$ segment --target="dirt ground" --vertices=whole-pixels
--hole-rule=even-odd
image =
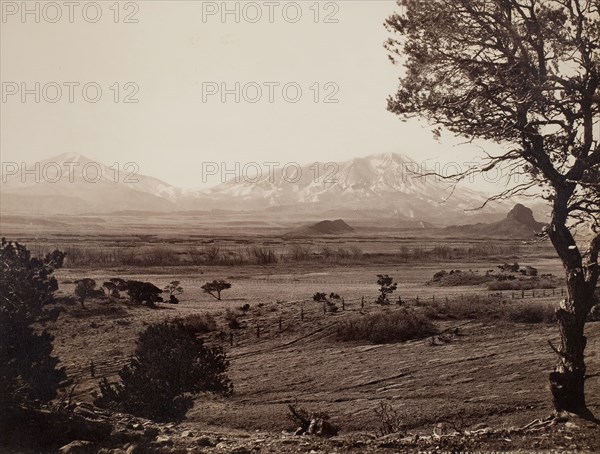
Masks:
[[[447,343],[432,345],[431,339],[380,345],[342,342],[336,339],[336,323],[359,312],[375,312],[382,309],[373,303],[377,293],[376,274],[388,273],[399,281],[398,293],[406,298],[436,299],[440,301],[469,293],[486,294],[487,290],[480,286],[441,288],[427,285],[426,281],[438,270],[462,268],[456,264],[436,264],[351,267],[321,266],[262,266],[123,270],[62,270],[58,272],[60,295],[72,295],[74,278],[92,277],[98,281],[110,277],[133,278],[150,281],[160,287],[177,278],[184,289],[179,306],[160,305],[158,310],[131,306],[124,302],[89,301],[83,309],[76,302],[69,305],[56,323],[48,326],[55,336],[55,352],[77,383],[76,399],[90,402],[100,377],[114,378],[134,349],[137,334],[149,324],[160,320],[207,312],[215,315],[221,331],[229,333],[224,316],[227,310],[237,313],[243,327],[231,337],[210,338],[224,346],[231,362],[230,375],[236,390],[231,398],[201,397],[188,415],[186,424],[196,430],[224,429],[274,431],[295,429],[287,416],[287,405],[294,402],[310,410],[327,412],[343,432],[377,432],[381,423],[375,413],[381,402],[390,404],[398,414],[404,429],[427,434],[438,424],[467,428],[486,426],[499,428],[523,425],[553,412],[546,379],[556,360],[546,341],[557,342],[558,334],[554,325],[514,323],[500,320],[457,320],[436,322],[438,329],[460,326],[460,333]],[[589,323],[587,329],[588,343],[586,360],[590,375],[600,370],[600,323]],[[310,296],[318,291],[339,293],[345,300],[345,310],[325,315],[321,304],[313,302]],[[223,301],[216,301],[199,289],[205,281],[226,277],[233,287],[223,293]],[[597,376],[586,382],[590,409],[597,415],[600,411],[600,380]],[[555,260],[535,263],[541,272],[560,272],[560,266]],[[533,299],[536,304],[556,303],[561,297],[548,291],[547,295]],[[503,292],[508,304],[522,304],[518,294],[514,301],[510,292]],[[491,264],[468,264],[464,269],[487,269]],[[245,315],[236,308],[248,303],[252,309]],[[94,362],[95,376],[91,376],[90,361]],[[256,337],[256,326],[260,326],[260,337]]]

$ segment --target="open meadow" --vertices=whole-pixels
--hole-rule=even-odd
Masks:
[[[418,240],[415,232],[369,235],[359,231],[349,236],[293,239],[244,229],[234,233],[169,237],[168,232],[138,233],[99,233],[82,238],[73,234],[11,234],[39,254],[58,248],[67,252],[64,268],[55,271],[59,286],[55,306],[61,311],[58,319],[43,324],[55,337],[54,350],[75,385],[72,399],[90,404],[98,394],[98,384],[102,376],[113,382],[134,351],[138,334],[154,322],[180,320],[199,327],[207,344],[222,346],[230,363],[229,375],[235,390],[230,397],[199,396],[184,423],[194,430],[266,431],[273,434],[296,429],[289,417],[289,405],[328,414],[342,433],[366,433],[382,436],[393,432],[430,435],[432,430],[453,432],[486,428],[520,427],[553,411],[546,378],[557,360],[547,341],[559,342],[552,314],[565,289],[561,264],[545,242],[444,239],[432,232]],[[115,298],[98,294],[82,303],[75,296],[76,280],[91,278],[100,286],[112,278],[150,282],[161,289],[176,280],[182,289],[178,304],[157,303],[155,308],[132,303],[124,293]],[[590,372],[600,369],[600,323],[588,323],[587,365]],[[388,304],[377,304],[379,275],[390,275],[397,284]],[[202,290],[203,284],[222,279],[232,284],[218,300]],[[588,380],[589,408],[600,413],[599,377]],[[409,339],[395,337],[406,315],[420,324]],[[536,276],[499,268],[517,262],[522,270],[534,266]],[[522,438],[512,447],[524,447]],[[563,439],[565,449],[574,443]],[[312,298],[319,291],[325,298]],[[548,448],[558,442],[548,439]]]

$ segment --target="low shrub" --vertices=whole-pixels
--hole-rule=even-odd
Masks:
[[[551,323],[555,322],[554,308],[550,305],[544,305],[534,301],[509,302],[498,297],[480,297],[476,295],[463,295],[458,299],[440,303],[427,302],[423,308],[423,315],[430,319],[480,319],[487,320],[494,319],[498,320],[502,319],[519,323]]]
[[[214,316],[208,313],[204,313],[202,314],[192,314],[177,320],[189,327],[197,334],[203,334],[211,332],[216,330],[217,324]]]
[[[538,270],[534,267],[530,266],[526,266],[525,268],[520,269],[520,272],[525,275],[534,277],[538,275]]]
[[[334,301],[327,301],[325,304],[325,308],[326,312],[331,313],[331,314],[336,313],[339,311],[339,307],[337,305]]]
[[[86,299],[93,298],[102,298],[106,295],[103,290],[98,288],[95,280],[91,278],[84,278],[73,282],[76,284],[75,293],[82,307],[83,307]]]
[[[511,272],[515,273],[519,271],[520,267],[520,266],[516,261],[512,264],[505,263],[503,264],[498,266],[498,268],[502,271],[507,272]]]
[[[499,309],[502,302],[499,297],[482,297],[478,295],[461,295],[459,298],[443,302],[433,302],[429,301],[423,303],[424,309],[424,314],[431,319],[466,319],[489,318],[497,318]]]
[[[317,292],[313,295],[312,299],[316,302],[325,302],[327,301],[327,297],[326,293],[322,292]]]
[[[163,291],[152,283],[130,280],[126,282],[128,294],[131,302],[137,304],[145,304],[149,307],[155,307],[155,303],[159,302],[163,302],[163,298],[160,296]]]
[[[403,424],[403,418],[399,411],[389,403],[385,402],[380,402],[379,407],[374,410],[374,412],[379,422],[379,428],[377,432],[379,436],[383,436],[401,432]]]
[[[541,277],[534,277],[527,279],[522,278],[518,279],[513,278],[509,279],[496,280],[487,284],[488,289],[497,291],[508,290],[523,290],[546,289],[553,289],[558,287],[558,283],[555,277],[549,276],[543,276]]]
[[[288,416],[291,421],[298,426],[296,432],[297,435],[315,435],[325,437],[329,437],[337,435],[340,429],[334,424],[331,421],[330,415],[325,412],[311,412],[299,406],[290,404],[288,407],[289,412]]]
[[[237,317],[237,314],[232,311],[232,310],[228,308],[225,313],[224,317],[227,322],[227,326],[231,329],[233,330],[237,330],[242,328],[242,326],[240,322]]]
[[[434,326],[426,316],[411,309],[404,308],[394,311],[389,311],[363,316],[358,316],[349,318],[343,321],[338,325],[337,334],[338,338],[344,341],[362,341],[367,340],[373,343],[387,343],[402,342],[414,339],[421,339],[435,334],[436,330]]]
[[[521,274],[513,274],[514,265],[499,266],[503,272],[498,274],[493,273],[492,269],[483,274],[470,270],[466,271],[458,270],[452,270],[448,272],[444,270],[435,273],[428,284],[442,287],[461,286],[466,286],[486,284],[488,289],[497,291],[512,290],[552,289],[558,287],[560,282],[555,276],[548,274],[538,276],[536,269],[530,266],[520,269]]]
[[[450,272],[442,271],[435,273],[432,279],[427,284],[445,287],[457,286],[478,285],[489,282],[494,280],[496,276],[488,274],[482,275],[476,272],[469,270],[470,271],[452,270]]]
[[[532,303],[527,303],[523,304],[518,304],[509,306],[505,309],[507,318],[512,321],[517,323],[538,324],[543,323],[550,324],[556,322],[555,309],[551,306]]]
[[[242,326],[238,319],[232,319],[228,321],[227,326],[232,330],[238,330],[242,328]]]

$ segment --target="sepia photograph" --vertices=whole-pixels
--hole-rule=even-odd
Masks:
[[[590,454],[600,452],[600,0],[98,0],[94,1],[0,0],[0,454]]]

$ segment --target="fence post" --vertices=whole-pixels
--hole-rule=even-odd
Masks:
[[[361,309],[364,309],[364,296],[362,296],[361,301]]]
[[[342,310],[345,311],[345,300],[342,296]]]
[[[301,321],[304,321],[304,307],[302,303],[301,308],[300,315]]]
[[[256,337],[259,338],[260,338],[260,325],[257,324],[256,329]]]

